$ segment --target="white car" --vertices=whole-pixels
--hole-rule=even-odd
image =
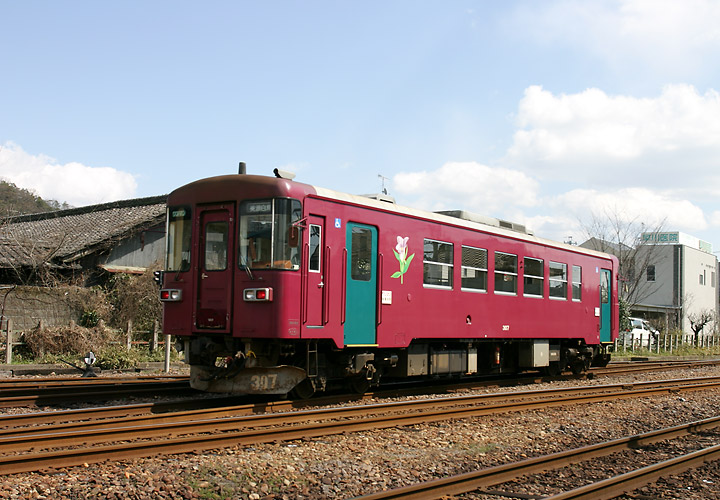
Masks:
[[[625,345],[637,347],[643,347],[654,346],[658,337],[658,331],[652,327],[649,323],[641,318],[628,318],[630,319],[632,330],[624,332]]]

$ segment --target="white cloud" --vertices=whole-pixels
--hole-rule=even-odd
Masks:
[[[606,213],[625,222],[631,222],[640,221],[650,227],[656,227],[662,224],[664,227],[691,232],[699,231],[707,229],[708,223],[701,208],[689,201],[675,197],[671,194],[667,194],[642,188],[626,188],[618,191],[602,192],[591,189],[575,189],[554,198],[553,203],[562,211],[575,213],[582,219],[587,219],[590,214],[601,216]]]
[[[648,185],[681,171],[685,174],[704,171],[716,165],[716,160],[720,155],[720,94],[712,89],[701,95],[691,85],[668,85],[657,98],[639,98],[624,96],[610,96],[598,89],[589,89],[580,93],[555,95],[537,85],[527,88],[518,108],[517,122],[520,129],[515,133],[513,143],[506,158],[510,165],[531,169],[535,175],[558,175],[570,167],[573,181],[614,185]],[[689,175],[684,175],[678,186],[693,185],[694,179]]]
[[[638,66],[649,67],[664,73],[692,71],[701,71],[710,53],[720,48],[720,3],[715,0],[626,0],[597,2],[589,2],[582,0],[560,0],[552,2],[531,3],[520,6],[512,20],[514,32],[521,33],[541,43],[558,43],[594,54],[619,70],[637,70]]]
[[[531,207],[537,204],[537,194],[539,187],[536,181],[523,173],[518,171],[504,168],[491,167],[474,162],[451,162],[432,172],[400,172],[393,177],[393,194],[397,193],[411,202],[406,203],[420,208],[433,210],[456,209],[465,209],[496,217],[505,217],[507,207]]]
[[[137,187],[137,183],[133,175],[107,167],[91,167],[75,162],[60,164],[51,157],[44,155],[32,155],[26,152],[18,145],[8,141],[0,149],[0,177],[18,186],[32,191],[45,199],[52,199],[75,206],[101,203],[134,197]]]

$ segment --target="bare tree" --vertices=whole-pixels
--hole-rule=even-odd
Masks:
[[[606,210],[600,215],[593,213],[589,223],[580,222],[587,241],[581,246],[615,255],[619,261],[619,298],[626,303],[628,308],[632,309],[650,296],[660,286],[653,280],[649,279],[648,274],[659,258],[658,246],[650,244],[642,238],[642,233],[657,233],[663,231],[664,221],[654,226],[648,226],[637,217],[629,217],[617,210],[612,211]]]
[[[705,327],[715,322],[716,314],[714,310],[708,309],[704,309],[702,310],[688,313],[687,316],[694,334],[694,341],[696,345],[698,344],[700,335],[701,335]]]

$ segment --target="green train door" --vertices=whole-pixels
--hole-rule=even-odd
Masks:
[[[611,326],[612,296],[611,275],[611,271],[606,269],[601,269],[600,302],[600,342],[611,342]]]
[[[370,226],[354,223],[348,223],[346,229],[347,264],[344,339],[345,345],[376,345],[377,291],[377,264],[378,242],[377,228]]]

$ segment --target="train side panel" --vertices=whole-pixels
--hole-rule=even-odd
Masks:
[[[534,244],[521,240],[366,209],[325,200],[307,199],[308,214],[322,214],[325,220],[325,251],[329,257],[324,285],[335,293],[327,295],[323,304],[327,320],[322,329],[303,327],[303,338],[330,338],[339,346],[346,345],[343,330],[348,308],[364,307],[364,314],[375,317],[378,332],[371,343],[380,347],[407,347],[413,339],[487,339],[578,338],[589,344],[600,344],[601,295],[600,290],[603,268],[615,274],[617,265],[611,258],[603,259],[577,252]],[[360,224],[377,229],[378,262],[372,273],[377,276],[377,289],[374,302],[361,304],[347,303],[346,288],[352,280],[344,254],[348,249],[346,224]],[[425,244],[437,243],[451,252],[450,264],[441,266],[432,262],[424,262]],[[470,251],[483,250],[486,261],[483,272],[475,268],[463,270],[463,248]],[[542,275],[534,279],[533,290],[525,290],[524,265],[528,259],[542,262]],[[515,274],[496,274],[495,252],[517,259]],[[471,271],[485,274],[485,286],[463,288],[461,274]],[[440,269],[440,284],[428,284],[428,272],[434,266]],[[550,277],[549,262],[565,267],[565,276]],[[514,291],[497,290],[495,285],[503,280],[514,281]],[[551,282],[564,290],[561,297],[550,297]],[[617,322],[611,322],[607,343],[617,336]],[[612,281],[610,297],[617,297],[616,284]],[[543,288],[537,296],[537,284]],[[573,277],[573,270],[580,271]]]

